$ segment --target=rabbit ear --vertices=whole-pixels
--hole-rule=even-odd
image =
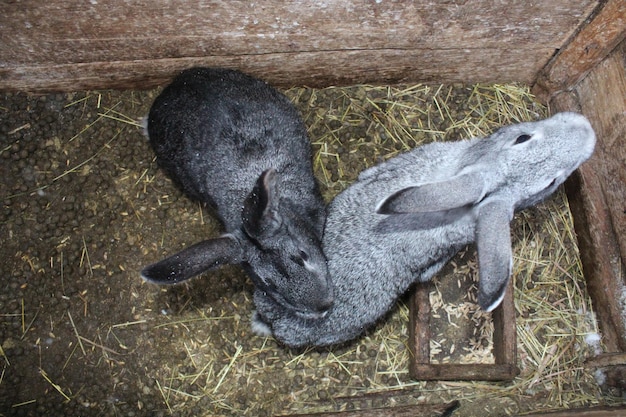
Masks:
[[[387,197],[378,205],[376,212],[380,214],[394,214],[445,211],[461,207],[478,202],[485,196],[485,182],[483,176],[480,172],[471,172],[457,175],[446,181],[432,182],[402,189]]]
[[[501,200],[494,200],[481,205],[477,218],[476,231],[476,241],[478,254],[479,272],[479,281],[478,302],[481,308],[488,312],[496,308],[501,302],[512,271],[512,253],[510,233],[510,223],[513,211],[511,204]]]
[[[141,272],[142,278],[147,281],[159,284],[173,284],[184,281],[209,269],[211,269],[223,264],[232,263],[238,263],[243,260],[242,249],[237,240],[233,237],[229,235],[225,235],[215,239],[206,240],[191,246],[174,255],[144,268]]]
[[[243,228],[250,237],[258,237],[264,235],[273,235],[279,228],[282,221],[278,211],[278,194],[276,182],[276,171],[273,169],[268,169],[260,175],[253,189],[248,196],[244,204],[242,215]]]

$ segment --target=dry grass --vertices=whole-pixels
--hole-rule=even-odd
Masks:
[[[475,87],[415,85],[404,87],[385,87],[361,86],[350,88],[330,88],[319,90],[299,88],[292,89],[286,92],[300,108],[316,148],[315,167],[324,186],[328,189],[327,198],[341,191],[361,169],[427,142],[485,135],[504,124],[541,118],[547,111],[535,103],[525,87],[514,85],[473,86]]]

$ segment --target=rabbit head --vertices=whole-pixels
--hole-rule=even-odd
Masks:
[[[576,113],[559,113],[550,118],[536,122],[522,123],[501,128],[486,141],[481,141],[480,144],[485,146],[485,154],[482,158],[485,162],[473,163],[480,169],[485,169],[490,183],[483,192],[494,197],[507,200],[518,210],[534,205],[553,193],[577,167],[592,155],[595,144],[595,135],[591,126],[586,118]]]
[[[478,250],[480,277],[478,302],[484,310],[491,311],[501,302],[512,268],[512,259],[509,226],[514,212],[536,204],[554,192],[577,167],[592,155],[595,144],[595,133],[585,117],[575,113],[559,113],[548,119],[503,127],[486,139],[475,139],[469,142],[456,172],[452,172],[449,179],[427,183],[399,190],[379,203],[377,212],[383,214],[415,213],[446,214],[454,220],[464,207],[470,207],[476,217],[476,242]]]
[[[289,203],[280,199],[275,170],[269,169],[262,174],[246,200],[242,212],[242,226],[241,230],[197,243],[167,258],[143,268],[141,275],[145,281],[161,284],[176,284],[208,270],[226,264],[241,264],[259,290],[285,308],[302,317],[312,318],[324,316],[333,303],[333,294],[320,241],[314,223],[278,205]]]
[[[254,188],[245,201],[242,213],[242,229],[247,245],[244,266],[258,288],[265,292],[280,304],[303,316],[315,316],[325,314],[333,303],[332,287],[329,282],[326,260],[322,252],[319,236],[311,220],[298,215],[287,207],[279,207],[290,204],[288,200],[281,200],[275,170],[268,170],[261,175]]]

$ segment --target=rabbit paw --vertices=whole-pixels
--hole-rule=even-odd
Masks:
[[[252,316],[251,323],[251,328],[253,333],[259,336],[263,337],[267,337],[272,335],[272,331],[268,324],[264,322],[258,312],[254,311]]]

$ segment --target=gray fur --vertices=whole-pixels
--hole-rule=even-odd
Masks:
[[[214,207],[227,232],[220,237],[201,242],[144,269],[141,274],[145,280],[161,284],[173,284],[223,264],[241,264],[250,275],[257,289],[287,310],[304,317],[322,317],[333,303],[333,297],[326,262],[320,245],[326,210],[312,171],[310,142],[298,112],[285,96],[262,81],[233,70],[200,68],[183,71],[156,99],[151,108],[147,122],[147,132],[159,165],[188,196]]]
[[[536,204],[548,196],[582,163],[593,153],[595,135],[588,121],[582,116],[572,113],[560,113],[546,120],[503,127],[488,138],[444,143],[432,143],[410,151],[364,171],[355,183],[335,198],[329,207],[323,243],[334,287],[335,305],[324,318],[306,320],[294,316],[258,291],[254,294],[257,310],[254,319],[256,329],[270,329],[277,340],[291,347],[331,345],[347,341],[358,336],[383,316],[413,283],[428,281],[453,256],[468,243],[477,242],[480,274],[478,301],[483,309],[490,311],[501,302],[511,271],[512,260],[509,225],[515,211]]]

